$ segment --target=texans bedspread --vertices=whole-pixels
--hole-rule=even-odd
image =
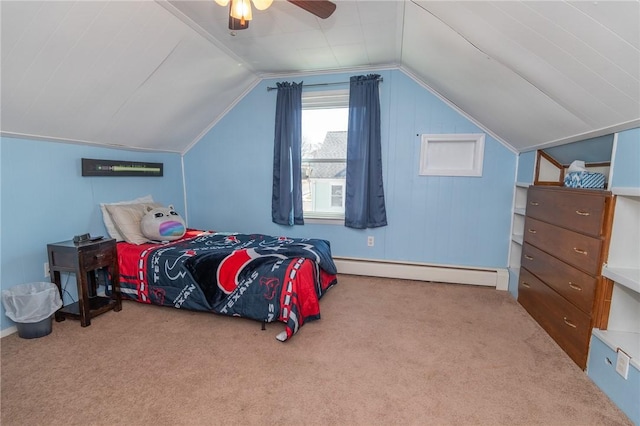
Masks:
[[[285,331],[276,337],[280,340],[287,340],[307,321],[320,318],[319,299],[336,282],[336,268],[332,259],[329,242],[321,239],[303,239],[271,236],[259,234],[237,234],[205,233],[189,230],[183,239],[171,243],[135,245],[126,243],[118,243],[119,270],[122,296],[139,302],[243,317],[266,322],[280,321],[286,324]]]

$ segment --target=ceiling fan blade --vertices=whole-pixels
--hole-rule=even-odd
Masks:
[[[291,3],[309,12],[322,19],[326,19],[332,15],[336,8],[336,6],[333,2],[326,0],[287,0]]]

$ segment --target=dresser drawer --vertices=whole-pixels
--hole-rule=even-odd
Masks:
[[[603,231],[602,227],[605,211],[606,193],[589,190],[581,190],[562,188],[531,187],[528,189],[526,215],[535,218],[569,229],[582,233],[594,236],[600,236]]]
[[[591,237],[575,232],[571,231],[531,218],[527,217],[525,221],[524,237],[524,241],[591,275],[599,275],[601,267],[600,260],[601,259],[602,241],[600,238]]]
[[[558,344],[583,370],[586,366],[589,340],[591,331],[590,317],[585,314],[525,269],[521,268],[520,273],[518,291],[518,301],[540,325]]]
[[[115,240],[113,243],[113,247],[104,246],[89,250],[84,250],[79,253],[79,264],[81,269],[92,270],[111,265],[115,261],[117,261],[117,252],[115,246]]]
[[[592,311],[597,283],[597,278],[587,274],[567,264],[525,242],[523,246],[521,265],[531,272],[537,277],[584,312],[590,315]]]

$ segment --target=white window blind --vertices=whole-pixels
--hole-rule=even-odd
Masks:
[[[339,89],[341,90],[319,91],[302,92],[302,108],[305,109],[348,108],[349,104],[349,89]]]

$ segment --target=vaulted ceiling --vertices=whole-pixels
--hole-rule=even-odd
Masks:
[[[438,94],[518,152],[640,126],[640,1],[387,1],[337,0],[335,13],[324,21],[288,2],[276,0],[267,11],[255,11],[249,29],[231,34],[227,27],[228,10],[211,0],[181,1],[4,1],[0,1],[1,27],[1,130],[3,135],[167,151],[184,152],[262,79],[307,73],[399,68]]]

